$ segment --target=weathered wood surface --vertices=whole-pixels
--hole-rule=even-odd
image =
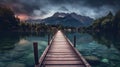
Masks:
[[[39,65],[36,65],[36,67],[91,67],[82,56],[73,46],[73,44],[66,38],[68,37],[65,37],[63,33],[60,31],[58,31],[55,35],[50,43],[50,45],[48,45],[48,46],[42,55],[39,61]]]

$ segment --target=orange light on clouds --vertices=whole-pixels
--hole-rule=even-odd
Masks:
[[[22,21],[24,21],[28,19],[30,17],[25,14],[20,14],[16,16]]]

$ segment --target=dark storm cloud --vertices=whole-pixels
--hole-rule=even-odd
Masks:
[[[96,18],[106,15],[109,11],[113,11],[111,12],[115,13],[119,10],[120,10],[119,6],[120,8],[120,0],[50,0],[51,4],[58,5],[67,5],[70,7],[66,9],[69,9],[69,11],[73,11],[74,13],[74,11],[82,15],[86,15],[91,17]]]
[[[100,7],[105,5],[112,6],[120,6],[120,0],[85,0],[85,3],[89,6],[96,7]]]
[[[112,9],[110,10],[114,12],[115,12],[119,10],[120,10],[119,6],[120,8],[120,0],[86,0],[84,4],[85,5],[88,7],[90,7],[94,9],[100,10],[101,12],[100,8],[101,10],[101,7],[107,7],[106,10]]]
[[[105,5],[112,6],[120,6],[120,0],[49,0],[50,2],[50,3],[58,5],[61,4],[68,4],[81,5],[95,7],[100,7]]]
[[[33,10],[38,9],[42,8],[41,7],[40,2],[38,5],[38,2],[33,0],[28,0],[30,1],[26,0],[0,0],[3,2],[0,2],[0,4],[7,5],[7,6],[12,8],[14,12],[15,10],[15,13],[24,13],[30,15],[32,14]]]
[[[61,7],[57,10],[68,11],[70,10],[68,9],[64,6]]]
[[[98,9],[104,6],[108,6],[112,8],[113,9],[117,9],[115,10],[119,9],[120,5],[120,0],[50,0],[50,3],[56,5],[61,5],[65,4],[73,6],[81,6],[88,7],[96,9]]]
[[[61,4],[68,4],[79,3],[83,1],[78,0],[49,0],[50,3],[58,5]]]
[[[105,12],[112,11],[114,13],[120,9],[119,6],[120,8],[120,0],[0,0],[0,4],[8,5],[8,6],[12,7],[12,8],[15,12],[19,14],[20,13],[24,13],[30,16],[44,16],[52,14],[58,11],[62,11],[65,12],[63,11],[71,12],[75,12],[82,15],[86,15],[94,18],[97,17],[103,16],[103,15],[107,13]]]

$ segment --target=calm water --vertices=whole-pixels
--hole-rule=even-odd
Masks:
[[[39,57],[47,46],[47,34],[43,33],[39,33],[39,35],[31,34],[32,35],[24,34],[18,34],[13,33],[9,34],[1,34],[0,37],[0,67],[33,67],[34,65],[33,48],[32,42],[38,42],[39,46]],[[114,42],[117,40],[112,41],[109,37],[108,39],[105,37],[99,35],[98,38],[96,35],[92,35],[84,33],[71,33],[67,34],[68,38],[70,38],[71,41],[73,41],[73,35],[76,35],[77,37],[77,45],[76,47],[87,60],[92,66],[93,67],[120,67],[120,51],[119,49],[120,41],[118,37],[117,42]]]

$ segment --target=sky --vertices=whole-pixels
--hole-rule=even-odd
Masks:
[[[49,17],[53,15],[54,13],[59,12],[71,13],[74,12],[81,15],[86,16],[88,16],[95,19],[100,17],[104,16],[109,13],[110,10],[114,15],[119,9],[120,11],[120,0],[0,0],[0,4],[5,5],[9,7],[15,12],[16,16],[17,16],[21,19],[25,20],[26,19],[41,19]]]

